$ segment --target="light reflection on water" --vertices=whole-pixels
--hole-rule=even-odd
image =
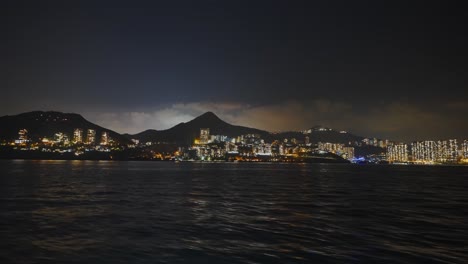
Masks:
[[[465,263],[467,259],[468,216],[468,169],[464,167],[365,166],[306,164],[242,164],[235,163],[217,164],[195,163],[61,161],[0,161],[0,209],[1,263],[71,262],[102,263],[301,263],[305,262],[332,263]]]

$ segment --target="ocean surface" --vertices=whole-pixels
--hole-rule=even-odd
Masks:
[[[73,161],[0,161],[0,263],[468,263],[468,167],[325,164],[213,163],[125,162]]]

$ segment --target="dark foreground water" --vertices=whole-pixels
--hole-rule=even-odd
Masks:
[[[220,164],[140,162],[32,161],[0,161],[0,263],[240,263],[468,263],[468,167],[369,166],[310,164],[248,164],[226,163]]]

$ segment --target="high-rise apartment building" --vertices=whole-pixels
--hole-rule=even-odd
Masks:
[[[461,149],[462,155],[462,156],[464,159],[468,159],[468,140],[464,140],[462,146],[462,151]]]
[[[210,135],[210,129],[208,128],[201,128],[200,131],[200,144],[207,144],[209,143]]]
[[[73,139],[73,143],[75,144],[84,142],[83,141],[83,130],[78,128],[74,130]]]
[[[93,129],[88,129],[87,132],[87,139],[86,143],[89,144],[95,144],[96,136],[96,131]]]
[[[108,132],[102,132],[101,136],[101,140],[100,144],[103,145],[108,145],[109,143],[109,137]]]
[[[390,163],[399,162],[408,162],[408,148],[407,144],[396,144],[394,145],[389,145],[387,148],[387,158]]]

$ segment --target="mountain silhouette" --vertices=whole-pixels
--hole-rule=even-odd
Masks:
[[[110,137],[115,141],[121,144],[126,144],[130,141],[125,137],[109,129],[97,125],[88,121],[79,114],[50,111],[46,112],[42,111],[34,111],[16,115],[0,117],[0,139],[11,141],[18,138],[18,131],[21,129],[27,129],[29,138],[35,141],[39,141],[39,139],[44,137],[53,138],[55,134],[61,132],[67,134],[71,140],[76,127],[77,128],[83,129],[83,137],[85,138],[87,128],[96,130],[96,138],[98,143],[102,132],[108,132]]]
[[[151,142],[170,143],[188,145],[192,144],[195,139],[199,137],[201,128],[210,128],[210,135],[224,135],[230,137],[234,137],[247,134],[258,134],[264,138],[270,136],[270,133],[266,131],[248,127],[232,125],[222,120],[212,112],[207,112],[188,122],[179,124],[167,130],[149,130],[133,135],[127,135],[128,138],[137,139],[143,142]]]
[[[111,130],[97,125],[90,122],[78,114],[70,113],[36,111],[10,116],[6,116],[0,117],[0,140],[12,141],[18,138],[18,131],[21,129],[27,129],[29,138],[36,141],[44,137],[52,138],[56,133],[61,132],[66,133],[71,139],[74,129],[79,128],[83,129],[84,134],[87,129],[92,129],[96,130],[96,138],[99,139],[101,133],[105,131],[109,133],[110,137],[119,143],[125,145],[131,142],[130,139],[137,139],[143,143],[147,142],[177,144],[181,146],[185,146],[193,144],[195,139],[199,137],[201,128],[210,128],[210,135],[224,135],[230,137],[235,137],[248,134],[257,134],[267,142],[278,140],[282,141],[286,139],[290,140],[294,138],[299,141],[304,142],[307,135],[311,143],[324,142],[342,143],[344,144],[358,142],[362,141],[363,137],[357,136],[350,133],[341,133],[338,131],[330,129],[319,131],[316,128],[311,134],[305,134],[296,131],[275,133],[271,133],[263,130],[230,124],[222,120],[212,112],[207,112],[190,121],[179,124],[171,128],[164,130],[158,130],[150,129],[137,134],[132,135],[126,134],[122,135]]]

